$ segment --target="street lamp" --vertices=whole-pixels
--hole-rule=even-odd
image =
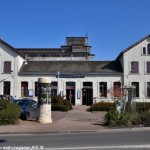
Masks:
[[[57,97],[59,94],[59,80],[60,72],[58,70],[57,75]]]

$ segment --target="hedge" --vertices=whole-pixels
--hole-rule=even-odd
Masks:
[[[64,97],[58,96],[52,96],[51,99],[51,103],[52,111],[67,111],[72,109],[72,103],[69,101],[65,99],[62,98]]]
[[[89,109],[91,111],[110,111],[108,110],[115,109],[116,108],[116,104],[115,103],[107,102],[99,102],[97,103],[96,103],[92,105],[91,106]]]
[[[21,110],[19,106],[18,105],[13,103],[9,103],[8,101],[4,100],[0,100],[0,125],[16,124],[19,122]]]
[[[68,108],[66,106],[57,104],[52,104],[51,107],[52,107],[52,111],[60,111],[67,112],[68,110]]]
[[[150,102],[136,102],[136,111],[139,112],[146,112],[150,111]]]

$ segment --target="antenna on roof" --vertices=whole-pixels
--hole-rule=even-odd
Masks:
[[[88,39],[88,29],[86,32],[86,36]]]
[[[2,39],[1,34],[1,30],[0,33],[0,39]]]

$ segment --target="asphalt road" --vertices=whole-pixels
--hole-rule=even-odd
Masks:
[[[98,150],[98,149],[102,150],[102,149],[106,150],[107,149],[111,150],[124,149],[140,149],[144,150],[146,149],[150,149],[150,130],[145,130],[141,131],[135,130],[120,131],[114,130],[110,132],[105,131],[97,132],[92,132],[72,133],[63,133],[35,134],[6,134],[0,135],[0,150],[2,149],[21,150],[38,150],[42,149],[47,150],[45,149],[52,150]]]

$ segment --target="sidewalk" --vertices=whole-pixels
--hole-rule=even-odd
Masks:
[[[66,112],[52,112],[52,117],[53,123],[49,124],[40,124],[40,123],[33,120],[29,121],[20,121],[22,122],[18,125],[14,125],[0,126],[0,133],[42,133],[58,133],[71,132],[90,131],[96,131],[106,128],[103,126],[102,125],[104,121],[105,112],[96,112],[90,113],[92,112],[88,112],[85,110],[89,107],[85,106],[74,106],[72,111]]]

